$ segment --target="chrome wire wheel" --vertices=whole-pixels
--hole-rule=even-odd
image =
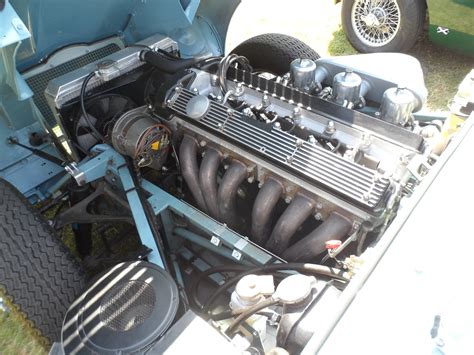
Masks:
[[[400,29],[401,15],[400,9],[396,0],[355,0],[351,13],[351,24],[356,35],[363,44],[372,47],[379,47],[389,44],[395,37]]]

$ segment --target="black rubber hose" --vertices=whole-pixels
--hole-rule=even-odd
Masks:
[[[254,305],[243,311],[229,326],[226,331],[227,334],[232,334],[235,329],[247,319],[259,311],[263,309],[279,303],[279,301],[274,299],[270,297]]]
[[[192,67],[197,61],[193,58],[183,59],[176,57],[177,58],[167,55],[148,50],[145,50],[140,53],[140,59],[154,66],[160,70],[169,74],[174,74],[182,70]]]
[[[218,199],[219,215],[221,220],[235,230],[237,226],[236,201],[237,192],[240,185],[246,178],[248,173],[247,168],[244,164],[238,161],[234,161],[226,172],[220,184],[218,191]]]
[[[99,141],[104,142],[106,141],[104,136],[100,133],[92,123],[88,114],[85,108],[84,98],[87,85],[91,78],[95,76],[95,72],[91,72],[84,80],[81,87],[80,94],[80,105],[82,114],[88,126],[91,130],[94,137]]]
[[[215,219],[219,219],[219,212],[217,192],[217,174],[222,158],[221,154],[216,150],[212,148],[208,148],[206,153],[201,163],[199,174],[199,181],[202,193],[208,210],[210,215]]]
[[[215,314],[211,314],[210,317],[213,321],[218,321],[228,319],[236,316],[237,315],[241,314],[245,309],[238,309],[234,310],[228,310]],[[254,313],[256,314],[260,314],[265,316],[268,318],[270,318],[277,314],[275,311],[268,311],[266,312],[262,311],[258,311]]]
[[[296,196],[278,220],[266,245],[266,249],[270,250],[277,255],[281,255],[288,246],[290,240],[296,231],[311,214],[314,208],[314,201],[302,195],[296,195]]]
[[[191,287],[191,296],[193,301],[198,309],[202,310],[203,306],[198,298],[198,290],[199,286],[203,279],[213,274],[225,272],[241,272],[249,269],[248,267],[240,265],[224,265],[222,266],[214,267],[210,268],[202,273],[196,278]]]
[[[326,250],[325,245],[326,242],[333,239],[340,240],[344,239],[350,231],[352,227],[352,223],[344,217],[338,214],[333,212],[321,225],[312,232],[286,250],[283,254],[283,259],[293,262],[309,262],[314,261],[315,258]]]
[[[349,277],[342,270],[321,265],[305,263],[282,263],[276,264],[267,265],[252,269],[250,269],[230,279],[218,288],[207,301],[203,307],[203,312],[208,314],[210,308],[217,298],[229,288],[239,281],[244,276],[251,274],[271,273],[271,272],[287,270],[297,271],[303,274],[321,275],[333,278],[345,282],[349,281]]]
[[[251,233],[252,239],[257,245],[264,245],[267,240],[270,233],[270,223],[273,210],[283,193],[283,187],[280,182],[272,178],[268,178],[265,182],[258,194],[254,203],[252,211]]]
[[[198,146],[196,140],[188,135],[184,135],[183,139],[180,146],[179,152],[179,156],[181,168],[182,175],[188,186],[198,206],[202,211],[207,212],[207,208],[199,183],[199,172],[197,160],[197,154]]]

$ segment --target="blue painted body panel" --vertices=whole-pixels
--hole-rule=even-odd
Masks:
[[[31,98],[33,94],[20,73],[43,62],[52,54],[64,47],[80,44],[89,44],[113,36],[120,38],[125,46],[134,43],[156,33],[167,35],[177,41],[183,57],[202,57],[223,54],[226,32],[232,15],[240,0],[220,1],[216,0],[19,0],[9,0],[4,10],[0,12],[0,176],[10,181],[33,202],[49,197],[61,178],[58,168],[22,149],[7,144],[7,138],[12,136],[27,144],[29,134],[34,131],[45,132],[40,123],[43,119]],[[46,145],[42,148],[54,154],[56,149],[51,145]],[[21,171],[34,171],[34,175],[21,174]]]
[[[91,43],[112,36],[122,37],[127,44],[131,44],[157,33],[167,35],[181,42],[186,47],[195,46],[194,51],[187,50],[187,55],[195,55],[202,51],[203,43],[209,42],[216,48],[223,49],[228,23],[236,7],[240,1],[218,1],[182,0],[61,0],[10,0],[13,6],[32,33],[31,39],[22,43],[17,56],[17,65],[20,71],[24,70],[39,63],[56,50],[69,45],[80,43]],[[207,27],[210,32],[202,29]],[[182,37],[187,32],[187,38]]]

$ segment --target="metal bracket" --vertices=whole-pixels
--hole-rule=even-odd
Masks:
[[[104,182],[100,182],[94,192],[87,197],[64,212],[60,213],[55,219],[54,227],[58,229],[63,227],[66,225],[75,223],[82,224],[101,222],[125,222],[133,225],[134,223],[133,219],[131,215],[117,216],[92,214],[88,212],[88,207],[90,203],[99,197],[105,195],[111,198],[122,207],[123,207],[130,211],[129,205],[119,196]]]
[[[78,169],[77,164],[73,162],[73,163],[66,165],[65,168],[66,172],[71,175],[79,186],[82,186],[86,184],[86,180],[83,172]]]

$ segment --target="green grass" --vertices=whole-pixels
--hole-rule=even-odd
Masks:
[[[0,311],[0,354],[5,355],[20,355],[27,354],[42,355],[47,353],[44,346],[31,327],[20,314],[14,310],[7,313]],[[0,297],[3,295],[0,291]]]
[[[356,49],[354,49],[347,39],[344,32],[341,26],[337,31],[333,32],[333,36],[329,43],[328,42],[327,48],[329,55],[333,56],[350,55],[356,54],[358,53]]]
[[[474,67],[474,58],[465,56],[434,45],[426,39],[417,43],[413,49],[409,53],[420,60],[425,76],[425,82],[428,89],[428,99],[427,108],[431,110],[448,110],[448,101],[453,98],[457,91],[459,85],[465,77]]]

